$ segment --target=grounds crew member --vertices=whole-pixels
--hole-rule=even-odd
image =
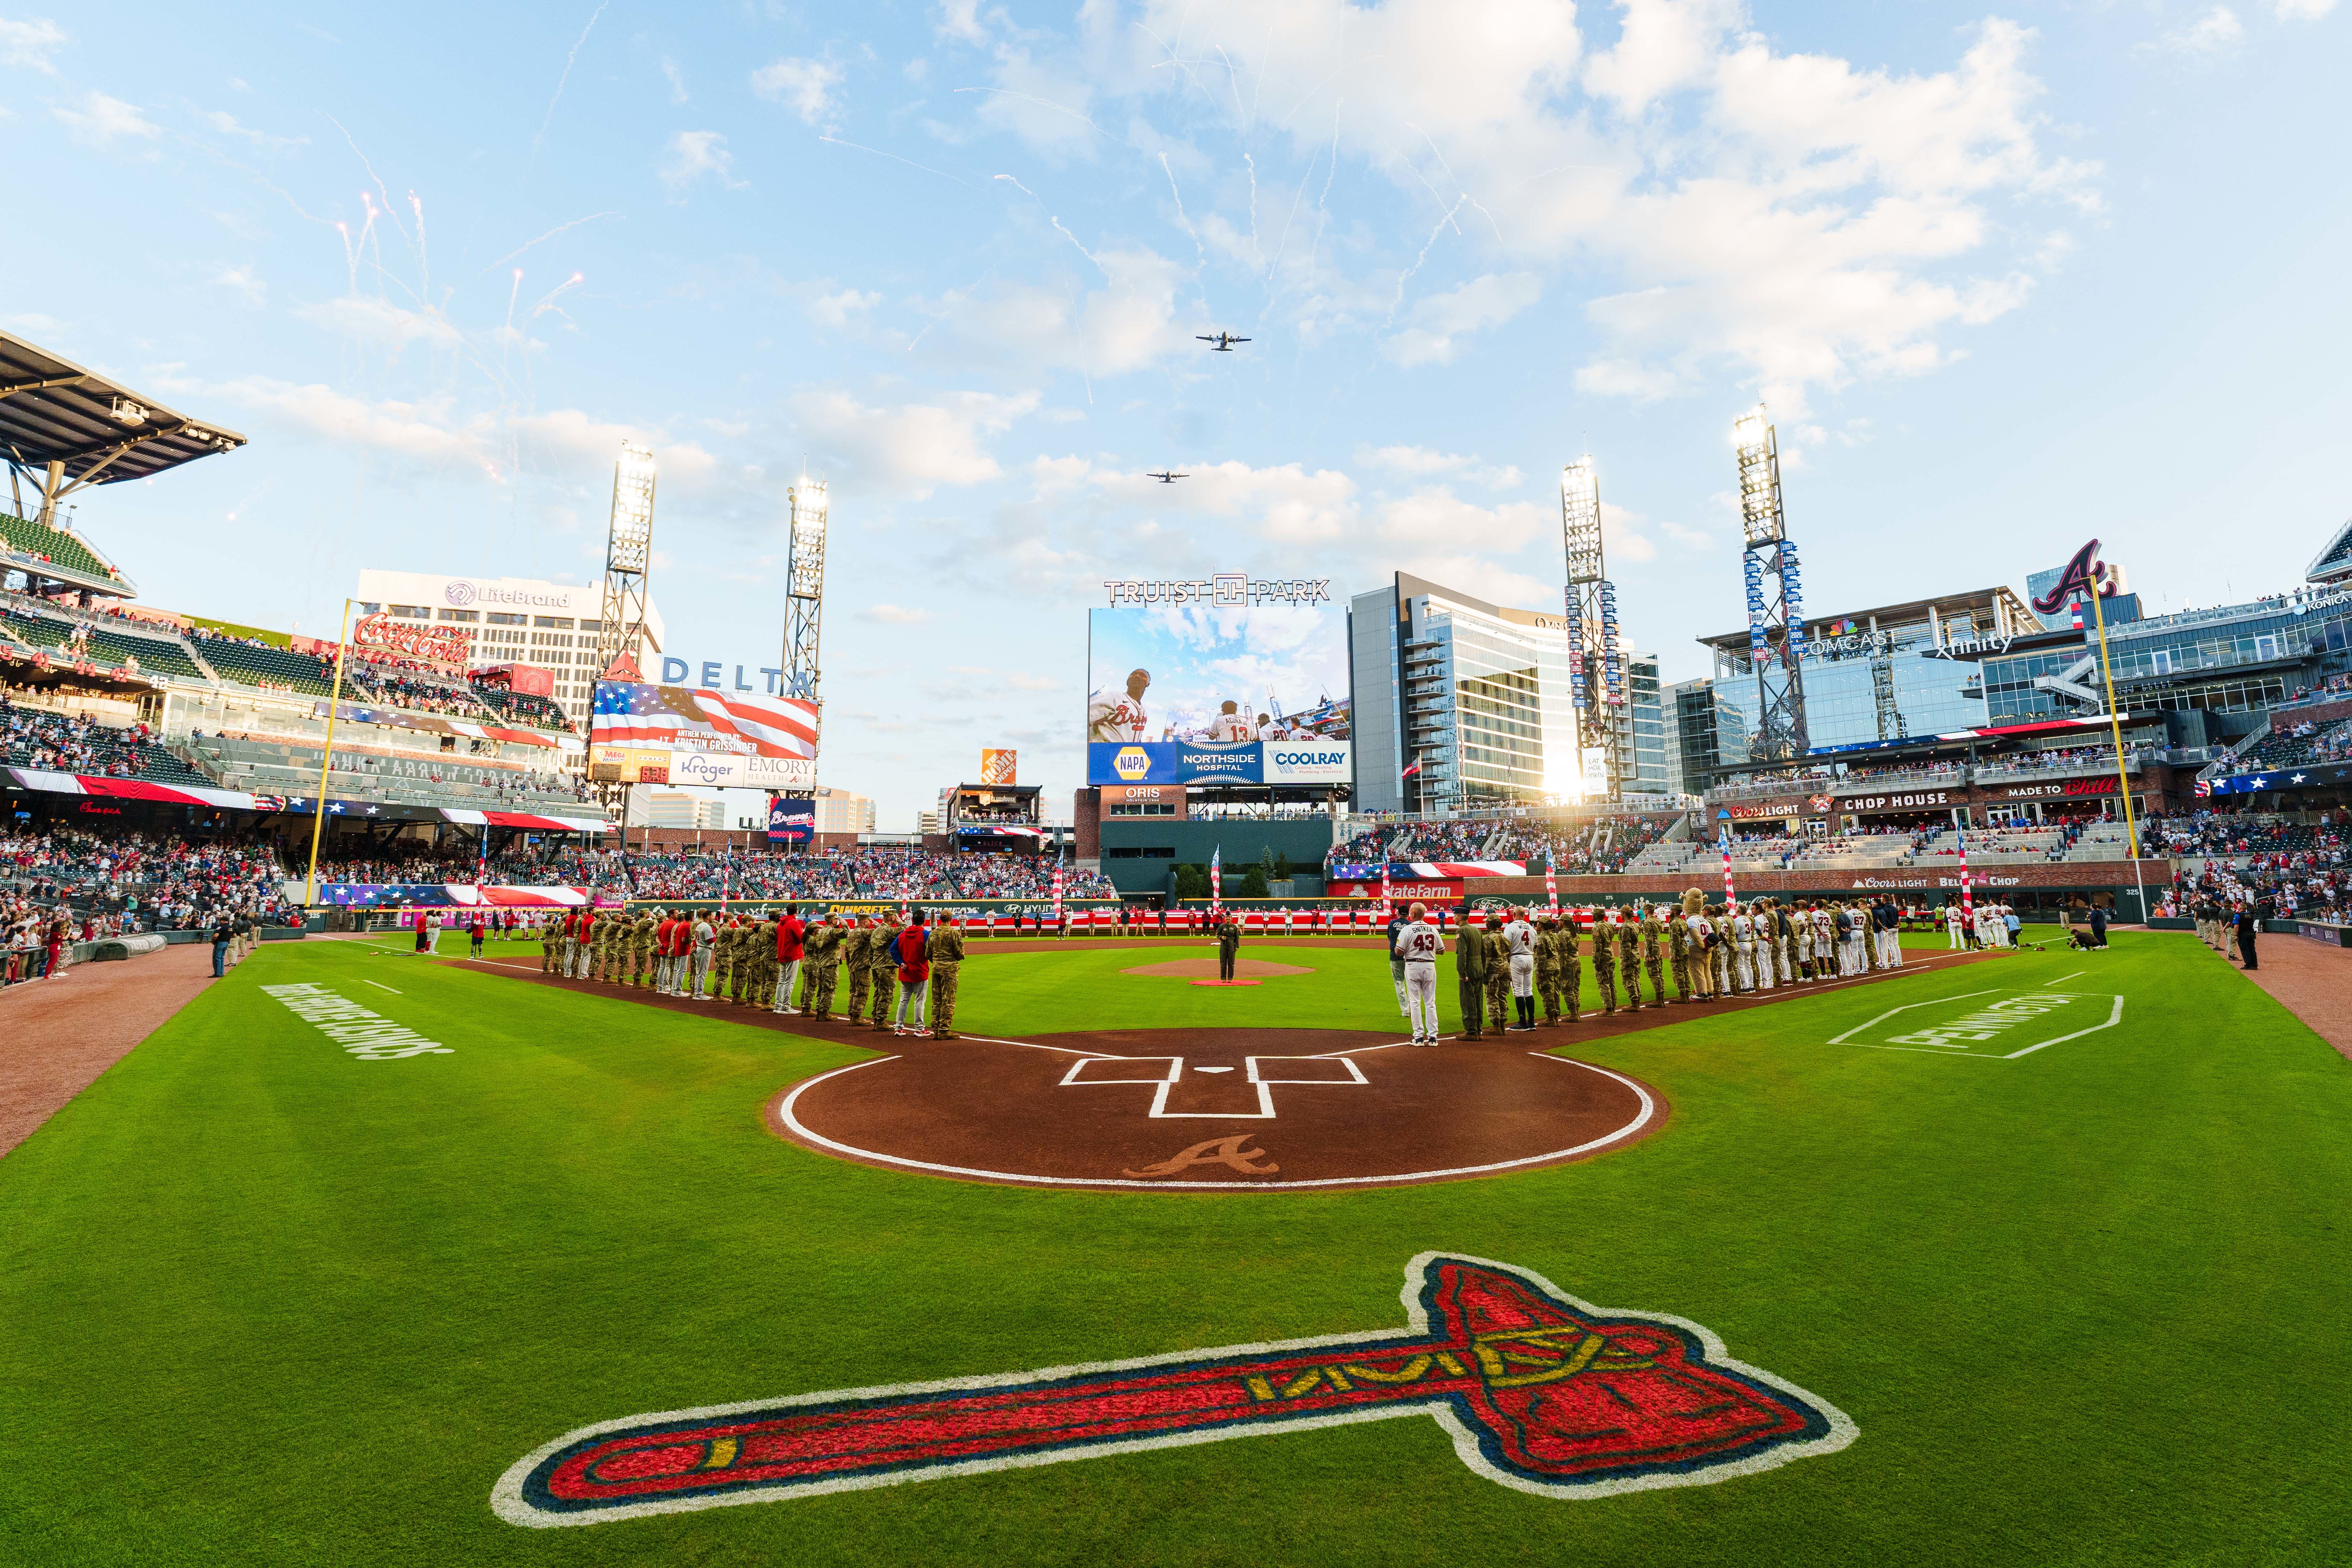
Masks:
[[[1629,919],[1620,917],[1616,929],[1619,965],[1627,997],[1628,1010],[1639,1012],[1643,1006],[1638,968],[1640,934],[1637,917]]]
[[[1593,923],[1592,960],[1597,989],[1605,1016],[1617,1012],[1617,972],[1614,936],[1614,910],[1612,907],[1606,920],[1597,909]]]
[[[1658,906],[1644,907],[1640,929],[1643,962],[1657,1005],[1663,1006],[1667,1003],[1662,941],[1668,933],[1665,921],[1661,916]]]
[[[872,976],[872,921],[852,917],[842,944],[842,954],[846,970],[848,988],[844,1015],[846,1022],[856,1024],[863,1020],[867,1007]]]
[[[1441,1028],[1437,1008],[1435,961],[1444,950],[1443,939],[1434,927],[1426,921],[1424,906],[1415,902],[1391,942],[1391,953],[1402,963],[1406,973],[1404,986],[1414,1046],[1433,1046],[1439,1041]],[[1465,978],[1462,985],[1465,998],[1471,994],[1472,982]]]
[[[1560,1021],[1561,963],[1560,921],[1557,913],[1549,914],[1541,921],[1535,943],[1533,984],[1542,1007],[1544,1024],[1549,1026]]]
[[[1236,920],[1231,911],[1226,911],[1223,923],[1217,930],[1220,979],[1228,982],[1234,979],[1237,957],[1242,933]]]
[[[1505,1029],[1510,985],[1509,948],[1503,932],[1504,922],[1500,911],[1490,911],[1483,921],[1486,951],[1486,963],[1485,971],[1485,1000],[1488,1026],[1498,1034]]]
[[[931,966],[929,1021],[932,1039],[944,1040],[957,1038],[952,1026],[961,961],[964,958],[963,935],[952,917],[943,914],[929,939],[929,954]]]
[[[1488,969],[1501,959],[1476,921],[1472,918],[1465,903],[1461,929],[1454,944],[1455,966],[1465,1038],[1475,1039],[1482,1037]]]

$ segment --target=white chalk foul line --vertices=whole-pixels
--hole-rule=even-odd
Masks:
[[[403,993],[396,989],[362,977],[362,983],[370,984],[395,994],[402,994]]]

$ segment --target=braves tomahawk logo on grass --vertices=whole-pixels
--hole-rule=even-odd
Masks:
[[[1844,1447],[1858,1434],[1853,1420],[1816,1395],[1731,1357],[1711,1331],[1675,1315],[1594,1308],[1528,1271],[1470,1257],[1424,1252],[1406,1267],[1406,1328],[931,1383],[834,1391],[607,1421],[562,1436],[509,1468],[491,1493],[494,1510],[517,1525],[560,1526],[864,1489],[1139,1450],[1412,1415],[1433,1416],[1472,1470],[1516,1489],[1565,1500],[1718,1481]]]

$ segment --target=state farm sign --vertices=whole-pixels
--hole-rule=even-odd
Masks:
[[[1950,808],[1966,803],[1965,790],[1933,790],[1904,794],[1853,797],[1840,803],[1846,812],[1860,814],[1902,812]]]

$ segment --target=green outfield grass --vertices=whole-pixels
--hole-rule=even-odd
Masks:
[[[1346,1194],[1192,1196],[1031,1191],[956,1184],[829,1160],[765,1132],[761,1103],[787,1081],[864,1058],[860,1050],[404,959],[406,939],[265,945],[0,1164],[0,1561],[33,1564],[1231,1563],[1911,1564],[2341,1563],[2352,1535],[2352,1066],[2189,935],[2121,933],[2103,955],[2024,953],[1584,1045],[1565,1030],[1536,1041],[1643,1078],[1674,1103],[1657,1136],[1598,1160],[1497,1179]],[[1436,1247],[1535,1268],[1590,1301],[1695,1318],[1745,1359],[1822,1394],[1860,1425],[1851,1448],[1719,1485],[1568,1502],[1523,1496],[1473,1475],[1429,1421],[1393,1421],[580,1529],[523,1531],[490,1513],[490,1487],[524,1453],[581,1424],[653,1410],[1395,1326],[1403,1263]],[[1317,973],[1231,992],[1119,974],[1138,955],[1073,942],[1067,952],[977,955],[965,968],[959,1026],[988,1034],[1222,1023],[1396,1030],[1386,963],[1373,949],[1294,949]],[[2010,1062],[1828,1043],[1898,1004],[2062,979],[2127,999],[2123,1024]],[[357,1061],[259,989],[294,980],[324,984],[455,1048],[453,1054]]]

